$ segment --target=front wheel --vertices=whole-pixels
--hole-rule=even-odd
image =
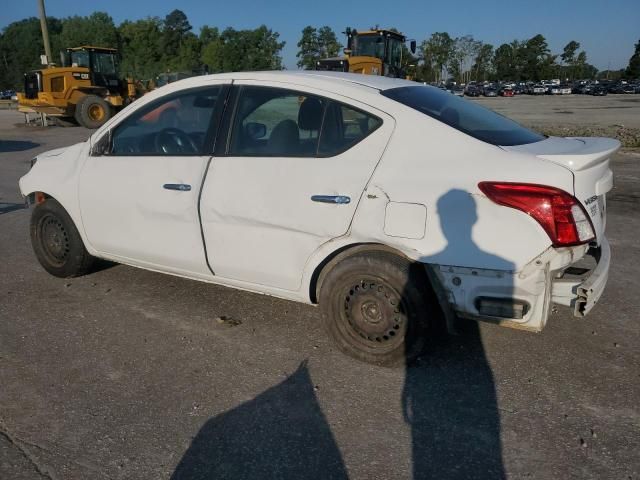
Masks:
[[[30,229],[31,240],[34,251],[39,262],[46,271],[55,276],[65,278],[83,275],[89,271],[95,259],[88,253],[73,221],[67,212],[56,200],[50,198],[34,208],[31,218]]]
[[[111,107],[102,97],[90,94],[82,97],[75,106],[75,120],[82,126],[89,129],[96,129],[103,125],[111,116]]]
[[[341,351],[359,360],[383,366],[394,366],[409,363],[421,353],[426,334],[434,316],[431,291],[423,266],[386,252],[373,252],[366,254],[358,254],[341,261],[328,273],[321,286],[319,301],[326,329]]]

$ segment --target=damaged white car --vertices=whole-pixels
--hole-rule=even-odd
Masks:
[[[38,260],[50,274],[66,278],[87,272],[96,258],[319,305],[328,331],[342,351],[362,360],[389,366],[416,355],[431,327],[456,315],[539,331],[545,326],[553,302],[570,306],[578,317],[587,314],[599,299],[607,280],[611,252],[605,236],[606,194],[613,186],[609,157],[619,148],[619,141],[602,138],[557,138],[541,136],[496,113],[432,87],[382,77],[320,72],[256,72],[202,76],[177,82],[150,93],[115,116],[85,142],[37,156],[31,171],[20,180],[21,193],[32,202],[31,239]]]

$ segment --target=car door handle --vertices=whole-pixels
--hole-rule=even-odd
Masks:
[[[349,204],[351,200],[349,196],[339,195],[311,195],[311,200],[315,202],[325,203],[338,204]]]
[[[164,183],[163,188],[168,190],[185,191],[190,191],[191,189],[191,185],[185,184],[165,184]]]

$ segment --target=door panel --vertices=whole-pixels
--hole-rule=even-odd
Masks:
[[[217,156],[212,159],[203,188],[200,207],[203,230],[211,267],[217,276],[294,291],[299,288],[305,263],[311,254],[322,244],[347,232],[362,193],[380,158],[393,130],[393,118],[351,100],[350,105],[370,113],[382,120],[375,130],[360,142],[343,152],[331,157],[299,156],[274,156],[276,141],[267,140],[267,155],[253,152],[244,156],[237,155]],[[309,151],[305,140],[314,134],[305,131],[313,122],[300,113],[299,125],[302,151],[306,156]],[[329,203],[313,201],[311,197],[317,195],[349,197],[349,203]],[[348,124],[343,146],[347,147],[353,135]],[[339,141],[335,138],[328,138],[325,149]],[[267,131],[274,134],[281,127],[268,125]],[[284,117],[280,123],[293,121]]]
[[[89,156],[82,169],[79,189],[80,207],[86,236],[93,247],[106,257],[126,259],[129,263],[171,272],[212,276],[207,265],[198,212],[198,197],[212,148],[227,90],[221,85],[181,91],[167,95],[134,111],[113,129],[111,146],[107,155]]]

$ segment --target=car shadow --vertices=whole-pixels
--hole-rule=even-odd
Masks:
[[[0,140],[0,153],[11,152],[18,152],[32,149],[41,145],[32,141],[12,140]]]
[[[279,384],[265,391],[253,399],[207,421],[197,434],[172,475],[171,480],[220,479],[347,479],[347,473],[333,435],[317,400],[305,360],[296,371]]]
[[[27,208],[24,203],[14,204],[16,203],[6,203],[0,202],[0,215]]]

